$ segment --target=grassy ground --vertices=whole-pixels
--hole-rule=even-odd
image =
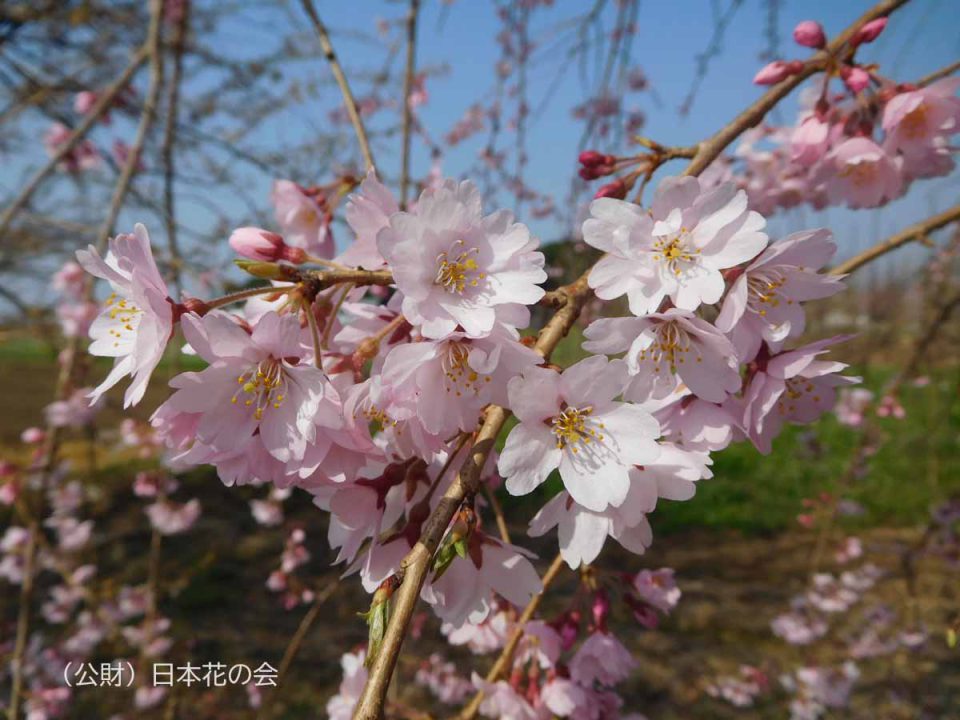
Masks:
[[[619,625],[620,636],[637,649],[642,665],[624,689],[629,708],[645,711],[650,718],[784,717],[782,703],[738,713],[705,696],[702,688],[718,674],[735,674],[739,663],[765,663],[772,672],[815,658],[784,645],[770,634],[769,622],[805,584],[815,538],[795,523],[803,498],[834,489],[852,455],[859,435],[828,417],[811,428],[788,429],[765,458],[744,443],[717,455],[713,479],[703,482],[692,502],[661,504],[652,520],[657,541],[645,558],[619,552],[611,542],[601,565],[627,570],[666,565],[674,567],[685,596],[677,611],[657,632],[638,631],[635,625]],[[200,496],[205,512],[190,536],[165,540],[161,570],[167,592],[161,609],[173,618],[177,645],[168,661],[271,662],[276,666],[305,609],[283,611],[263,583],[278,561],[285,533],[256,527],[246,502],[263,491],[224,488],[209,471],[199,470],[184,478],[184,496]],[[872,559],[895,571],[901,546],[916,540],[933,504],[960,492],[960,408],[956,367],[935,371],[930,387],[904,389],[905,421],[882,420],[883,444],[868,470],[846,493],[864,505],[865,515],[845,520],[843,529],[862,535]],[[950,717],[948,708],[960,706],[960,664],[937,637],[921,656],[900,655],[867,665],[852,717],[914,718],[925,708],[931,717]],[[355,581],[347,580],[306,640],[279,702],[277,718],[313,718],[339,682],[339,654],[365,641],[364,626],[354,615],[366,602]],[[91,510],[99,522],[95,553],[101,576],[137,584],[145,577],[149,532],[140,503],[129,490],[136,463],[104,464],[108,457],[104,443],[99,471],[90,480],[100,497]],[[51,396],[54,367],[50,352],[34,342],[0,344],[0,384],[4,389],[5,410],[0,417],[0,450],[13,447],[22,428],[42,422],[42,409]],[[936,631],[953,617],[958,604],[956,574],[933,560],[921,564],[921,619]],[[313,559],[307,570],[321,586],[335,581],[322,517],[305,497],[294,496],[289,520],[305,526]],[[245,695],[237,690],[215,692],[183,691],[180,718],[243,717]],[[125,708],[129,699],[113,690],[86,694],[74,717],[103,717]],[[904,595],[904,584],[893,574],[876,588],[876,599],[895,602]],[[398,693],[415,705],[426,701],[410,681],[415,667],[404,664]],[[514,504],[510,523],[519,537],[537,501]],[[412,655],[424,657],[434,649],[432,624],[421,638],[405,646]],[[564,365],[576,359],[579,337],[565,339],[555,358]],[[144,418],[165,394],[162,383],[154,383],[137,416]],[[0,618],[10,620],[17,604],[13,592],[0,592]],[[121,416],[115,392],[102,424],[111,428]],[[555,537],[533,545],[543,559],[555,553]],[[888,373],[868,370],[865,384],[878,389]],[[82,437],[68,442],[68,450],[82,458]],[[829,646],[820,662],[838,659],[838,647]],[[165,364],[157,376],[161,379],[173,370]],[[107,367],[97,365],[93,375],[101,378]]]

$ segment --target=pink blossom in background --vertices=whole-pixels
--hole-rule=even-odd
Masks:
[[[876,207],[899,196],[903,188],[903,180],[896,161],[871,139],[864,137],[852,137],[842,142],[828,153],[821,171],[825,176],[826,191],[830,197],[845,202],[850,209]]]
[[[310,254],[323,258],[331,258],[334,253],[334,242],[326,215],[327,211],[318,203],[316,198],[299,185],[289,180],[276,180],[273,185],[270,197],[281,234],[290,245],[301,248]]]
[[[834,412],[839,423],[852,427],[860,427],[863,423],[865,411],[870,407],[874,399],[874,393],[866,388],[845,388],[840,390]]]
[[[595,682],[608,686],[617,684],[627,678],[638,664],[631,654],[615,636],[607,632],[598,631],[591,634],[576,652],[570,663],[571,678],[579,684],[589,687]]]
[[[145,510],[152,526],[163,535],[170,535],[183,533],[191,528],[199,517],[201,512],[201,507],[198,499],[193,499],[185,503],[178,503],[167,500],[162,500],[147,506]]]

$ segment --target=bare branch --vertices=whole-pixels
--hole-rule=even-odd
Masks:
[[[411,0],[406,22],[407,34],[406,68],[404,77],[403,94],[402,139],[402,159],[400,183],[400,209],[406,208],[408,188],[410,179],[410,156],[412,129],[412,111],[410,100],[416,64],[416,42],[417,22],[420,0]]]

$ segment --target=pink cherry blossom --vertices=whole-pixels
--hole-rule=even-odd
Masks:
[[[289,244],[302,249],[311,254],[323,258],[333,257],[334,251],[334,243],[326,216],[326,212],[312,195],[299,185],[289,180],[276,180],[273,185],[270,198],[274,208],[277,223],[281,229],[281,233]]]
[[[839,391],[837,403],[833,409],[839,423],[852,427],[860,427],[863,423],[865,411],[870,407],[874,400],[874,393],[866,388],[845,388]]]
[[[898,151],[911,158],[924,158],[938,138],[945,138],[960,131],[960,99],[956,95],[960,82],[960,78],[945,78],[927,86],[911,91],[900,93],[891,98],[884,107],[882,125],[886,134],[885,146]]]
[[[682,593],[676,584],[673,570],[669,568],[663,568],[654,571],[643,569],[633,578],[632,587],[643,601],[665,614],[669,614],[679,601]]]
[[[666,178],[659,186],[648,214],[635,204],[607,198],[596,200],[590,206],[591,217],[583,225],[584,241],[607,253],[591,271],[589,281],[600,299],[612,299],[627,294],[631,312],[639,317],[656,310],[667,296],[678,308],[693,311],[702,303],[715,303],[722,297],[724,282],[720,270],[751,260],[766,246],[765,221],[758,213],[748,210],[746,194],[729,182],[705,191],[695,177]]]
[[[386,356],[381,371],[382,381],[393,388],[394,401],[388,411],[395,405],[405,406],[417,413],[427,432],[447,436],[458,430],[472,430],[482,407],[491,403],[507,405],[507,382],[524,370],[542,362],[542,358],[532,350],[521,344],[517,332],[508,326],[496,325],[488,337],[472,339],[460,332],[455,332],[442,340],[417,342],[398,345]]]
[[[352,718],[354,709],[359,699],[367,679],[368,673],[365,666],[366,650],[360,650],[355,653],[346,653],[341,658],[341,665],[343,676],[337,694],[328,701],[325,708],[330,720],[348,720]]]
[[[148,505],[145,509],[151,524],[157,531],[164,535],[171,535],[183,533],[192,527],[200,516],[201,510],[199,500],[193,499],[185,503],[178,503],[167,500],[162,500]]]
[[[182,373],[170,382],[176,391],[156,412],[163,414],[165,409],[198,417],[195,435],[197,442],[213,451],[233,455],[250,444],[260,448],[280,463],[302,460],[309,446],[317,441],[317,417],[325,392],[334,392],[322,371],[310,365],[297,362],[302,356],[299,321],[294,317],[267,313],[249,334],[225,314],[215,311],[201,319],[191,314],[183,316],[184,335],[199,356],[211,365],[202,371]]]
[[[815,114],[810,114],[794,129],[790,137],[790,157],[791,161],[806,167],[812,166],[823,158],[829,147],[831,127],[829,123],[821,119]]]
[[[110,241],[108,254],[104,260],[92,245],[86,250],[77,251],[78,262],[91,274],[108,281],[113,291],[100,314],[89,329],[93,341],[89,348],[90,354],[115,358],[113,369],[104,381],[90,394],[93,402],[125,376],[130,375],[133,379],[124,396],[124,407],[133,406],[142,399],[151,375],[160,360],[173,329],[173,305],[168,296],[167,287],[154,261],[146,228],[141,224],[136,224],[133,234],[121,234]]]
[[[770,453],[772,440],[785,422],[810,423],[834,405],[836,386],[859,383],[859,378],[838,375],[847,365],[843,363],[819,360],[818,356],[826,352],[829,346],[844,339],[842,336],[816,342],[775,356],[766,361],[765,366],[753,375],[744,393],[743,404],[743,424],[748,436],[761,453]]]
[[[558,468],[564,485],[576,502],[593,511],[602,511],[610,505],[619,506],[626,498],[630,484],[627,470],[632,466],[652,462],[660,453],[655,440],[659,433],[659,425],[648,413],[633,404],[613,401],[621,392],[625,378],[625,365],[620,361],[608,362],[603,356],[594,356],[576,363],[561,374],[539,367],[531,368],[508,383],[508,397],[520,422],[508,436],[498,464],[508,491],[515,495],[525,495],[544,482],[551,471]]]
[[[612,686],[626,679],[637,665],[637,661],[615,636],[607,632],[598,631],[591,634],[576,652],[570,663],[571,678],[580,685],[590,687],[595,681],[603,685]]]
[[[389,226],[378,233],[378,248],[388,262],[398,288],[403,294],[403,314],[427,338],[442,339],[461,327],[468,337],[483,337],[492,331],[497,320],[513,326],[525,326],[530,315],[525,305],[536,303],[545,293],[537,284],[546,280],[543,255],[535,250],[539,242],[505,209],[483,217],[479,190],[472,183],[447,180],[440,188],[424,191],[417,204],[416,213],[400,212],[391,216]]]
[[[852,137],[842,142],[827,154],[822,172],[826,174],[826,190],[829,196],[843,201],[851,208],[877,207],[899,196],[904,188],[900,171],[893,158],[871,139],[864,137]]]
[[[800,336],[805,328],[805,315],[801,302],[829,297],[844,289],[842,278],[815,272],[830,261],[836,250],[830,230],[819,229],[795,233],[780,241],[772,244],[745,269],[730,286],[716,322],[717,328],[731,336],[741,361],[749,361],[755,357],[763,340],[772,350],[778,350],[787,338]]]
[[[399,211],[399,207],[390,190],[379,181],[372,169],[361,184],[359,193],[351,195],[346,205],[344,216],[355,235],[354,241],[335,259],[342,264],[373,269],[384,265],[385,261],[377,246],[377,236],[380,231],[389,226],[391,216]]]
[[[652,313],[643,317],[629,318],[611,318],[596,320],[586,330],[584,348],[591,352],[613,354],[626,351],[625,359],[631,380],[623,394],[626,399],[637,401],[668,396],[682,381],[695,395],[712,402],[723,402],[729,394],[738,391],[741,383],[734,348],[730,341],[713,325],[689,312],[672,308],[663,313]]]
[[[456,627],[465,622],[481,623],[491,612],[491,592],[495,592],[514,604],[523,607],[541,588],[540,579],[528,557],[533,554],[521,548],[503,543],[476,530],[469,538],[467,558],[457,557],[440,577],[424,587],[421,596],[430,605],[441,620]]]

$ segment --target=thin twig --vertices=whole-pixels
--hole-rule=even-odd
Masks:
[[[495,519],[500,536],[504,543],[512,544],[511,538],[508,529],[502,507],[495,493],[488,484],[484,484],[483,489],[494,513]]]
[[[563,557],[559,553],[553,561],[542,579],[542,590],[532,597],[518,619],[514,628],[499,656],[485,678],[486,682],[492,683],[506,676],[512,663],[514,654],[520,641],[523,636],[526,623],[530,621],[537,611],[547,590],[558,575],[564,564]],[[472,720],[476,715],[484,696],[483,691],[478,691],[458,716],[458,720]]]
[[[31,599],[35,569],[37,538],[40,528],[35,520],[29,526],[27,543],[24,553],[24,564],[14,650],[11,662],[12,672],[12,685],[11,696],[7,714],[8,720],[19,720],[19,707],[23,684],[23,665],[27,639],[29,631]]]
[[[953,222],[960,220],[960,203],[940,213],[920,222],[914,224],[831,269],[828,274],[835,275],[841,275],[850,273],[873,260],[912,241],[924,239],[931,233]]]
[[[30,200],[43,181],[50,175],[61,161],[84,139],[91,129],[96,124],[112,105],[116,97],[129,83],[136,72],[150,56],[150,47],[149,42],[138,49],[129,63],[118,78],[99,97],[94,106],[69,137],[57,150],[44,166],[38,170],[24,186],[20,193],[4,211],[0,219],[0,239],[4,235],[16,215]]]
[[[321,47],[343,96],[344,104],[355,132],[365,164],[367,172],[373,170],[375,166],[366,131],[359,113],[358,107],[333,47],[327,29],[318,14],[312,0],[301,0],[302,5],[313,25],[320,41]]]
[[[164,210],[167,239],[173,283],[178,295],[182,289],[182,259],[178,245],[175,206],[175,159],[174,154],[178,119],[180,88],[183,71],[184,42],[187,31],[190,8],[190,0],[183,0],[181,13],[175,27],[171,43],[173,55],[173,66],[167,90],[167,106],[161,148],[164,176]]]
[[[960,70],[960,59],[944,67],[925,76],[916,82],[918,87],[925,87],[945,77],[947,77],[953,74],[958,70]]]
[[[416,65],[416,45],[417,23],[420,0],[411,0],[406,22],[407,34],[406,68],[404,77],[403,92],[402,139],[402,158],[400,184],[400,208],[405,209],[407,205],[407,196],[410,177],[410,156],[412,129],[412,109],[410,101]]]

